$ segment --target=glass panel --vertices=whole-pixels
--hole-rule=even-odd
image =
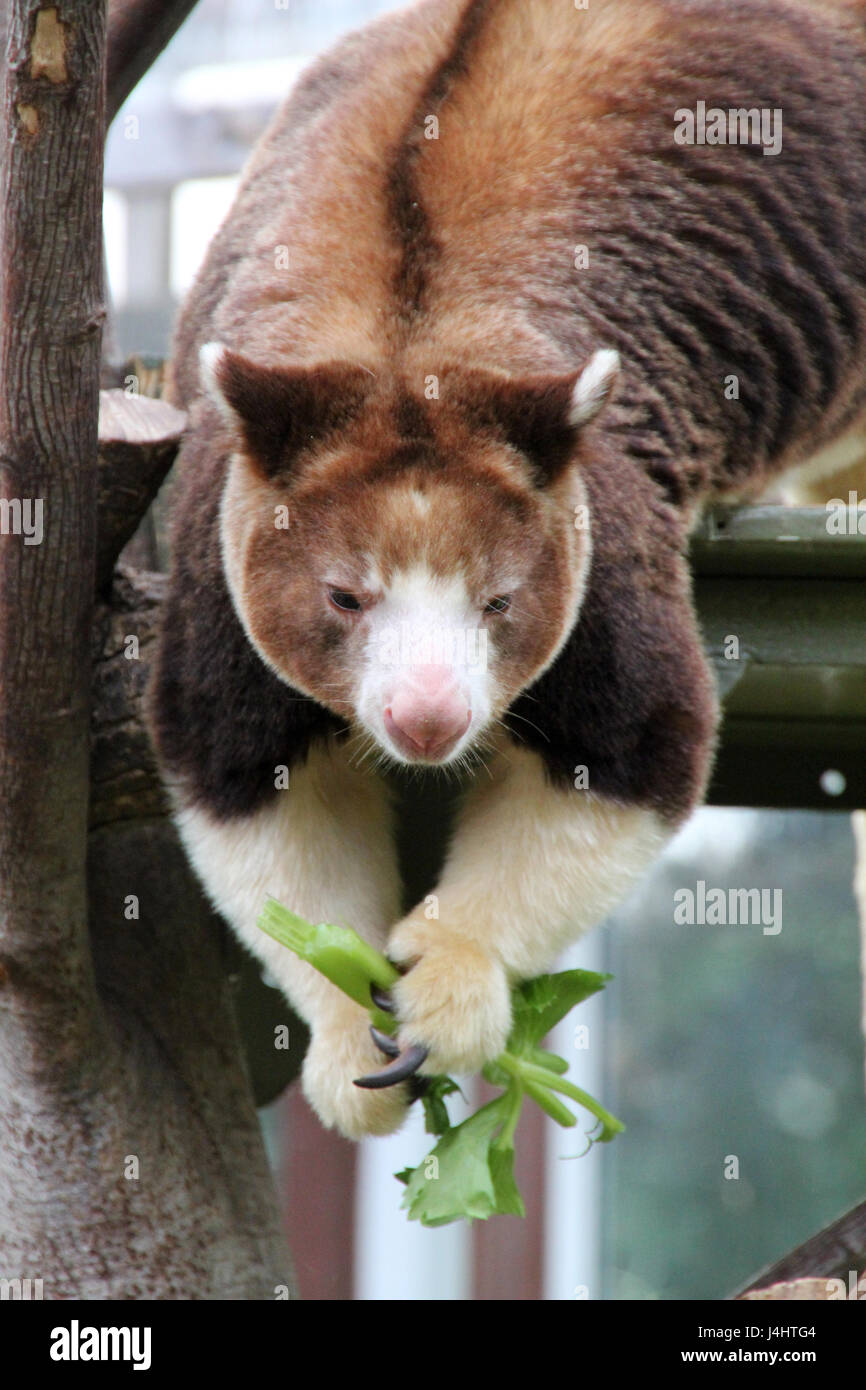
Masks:
[[[858,928],[852,889],[854,847],[848,815],[705,809],[695,818],[608,929],[613,984],[607,988],[609,1099],[628,1129],[610,1148],[606,1202],[606,1298],[721,1298],[862,1199],[865,1145]]]

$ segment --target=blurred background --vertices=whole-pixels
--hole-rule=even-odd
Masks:
[[[681,834],[626,906],[561,964],[612,971],[615,981],[562,1025],[551,1045],[571,1062],[571,1076],[626,1122],[626,1134],[581,1156],[590,1116],[571,1132],[525,1115],[518,1133],[519,1177],[529,1216],[430,1231],[409,1224],[399,1209],[401,1189],[392,1175],[431,1148],[417,1115],[398,1137],[352,1146],[321,1130],[295,1086],[259,1113],[283,1202],[302,1295],[326,1299],[690,1299],[722,1297],[863,1197],[866,1147],[857,919],[852,891],[854,849],[849,815],[833,810],[833,778],[823,813],[707,807]],[[117,117],[108,139],[105,214],[109,274],[119,352],[168,355],[175,311],[228,207],[246,154],[303,67],[342,33],[395,6],[376,0],[203,0]],[[720,926],[677,923],[674,894],[701,881],[709,887],[779,890],[782,930],[767,932],[760,923]]]

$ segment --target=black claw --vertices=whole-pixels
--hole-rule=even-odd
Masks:
[[[372,983],[370,989],[371,998],[376,1007],[386,1013],[393,1014],[396,1012],[396,1007],[389,993]]]
[[[396,1040],[381,1031],[371,1024],[369,1029],[372,1039],[379,1050],[387,1057],[391,1059],[396,1058],[400,1053],[400,1048]]]
[[[431,1082],[430,1078],[416,1073],[409,1078],[409,1086],[411,1099],[410,1103],[413,1103],[421,1099],[428,1092]]]
[[[428,1048],[417,1044],[409,1046],[380,1071],[354,1080],[354,1084],[365,1089],[377,1089],[389,1087],[405,1080],[414,1074],[427,1058]]]

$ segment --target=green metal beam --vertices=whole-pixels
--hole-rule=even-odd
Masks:
[[[840,513],[838,509],[775,506],[719,507],[709,510],[692,536],[691,554],[694,571],[700,575],[748,575],[850,578],[866,577],[866,504],[861,509],[848,506]]]
[[[691,556],[695,580],[695,597],[707,649],[719,681],[726,717],[709,800],[712,804],[831,809],[866,807],[866,515],[851,507],[841,514],[820,508],[763,507],[717,509],[706,517],[693,538]]]

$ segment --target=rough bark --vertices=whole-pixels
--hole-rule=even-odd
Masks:
[[[109,592],[115,562],[136,531],[140,518],[145,516],[174,459],[185,423],[185,415],[167,403],[115,389],[100,392],[99,435],[98,526],[96,585],[99,595]]]
[[[56,1061],[76,1069],[94,1050],[95,993],[87,946],[84,867],[90,627],[94,566],[98,380],[101,320],[100,207],[103,122],[102,62],[103,22],[100,0],[48,9],[27,0],[15,0],[10,9],[3,133],[0,277],[0,491],[9,504],[6,534],[0,535],[0,685],[4,694],[0,727],[0,926],[6,985],[0,1000],[0,1027],[36,1082],[56,1085]],[[44,533],[40,544],[15,531],[15,505],[42,509]]]
[[[742,1300],[755,1301],[829,1301],[836,1296],[836,1290],[827,1278],[802,1278],[796,1280],[779,1283],[741,1295]]]
[[[135,1156],[140,1177],[110,1181],[101,1202],[113,1204],[113,1221],[103,1216],[106,1240],[127,1228],[129,1238],[120,1258],[111,1296],[174,1298],[273,1298],[275,1289],[293,1287],[275,1199],[246,1076],[232,1002],[232,947],[194,883],[172,826],[142,714],[147,670],[165,583],[163,576],[118,570],[109,604],[99,604],[94,625],[94,672],[89,855],[89,912],[98,989],[120,1044],[121,1067],[112,1073],[113,1093],[104,1097],[103,1142],[118,1173]]]
[[[190,892],[189,875],[151,773],[135,780],[150,755],[138,719],[147,646],[160,588],[120,577],[108,603],[95,610],[99,345],[102,316],[100,240],[104,21],[103,0],[41,6],[37,0],[14,0],[9,9],[8,56],[2,132],[4,160],[0,224],[0,499],[0,692],[0,1276],[43,1280],[45,1298],[270,1298],[291,1283],[288,1256],[241,1056],[225,970],[224,943],[201,896]],[[32,546],[10,523],[35,499],[43,503],[44,535]],[[153,456],[132,461],[127,437],[121,483],[153,475]],[[88,806],[91,695],[96,695],[92,798]],[[150,485],[126,490],[132,525]],[[122,527],[105,540],[105,555],[121,544]],[[91,645],[99,676],[91,691]]]

